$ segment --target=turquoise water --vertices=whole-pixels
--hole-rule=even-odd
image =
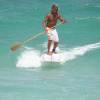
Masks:
[[[99,62],[100,56],[100,1],[98,0],[42,0],[0,0],[0,100],[23,100],[21,99],[28,100],[100,100],[100,60]],[[45,44],[48,38],[44,35],[41,36],[29,43],[25,44],[25,48],[18,49],[14,54],[10,49],[10,46],[17,41],[21,42],[25,40],[29,37],[38,33],[44,31],[42,27],[42,21],[44,17],[49,11],[52,3],[56,3],[59,5],[60,11],[64,18],[68,20],[68,23],[64,25],[60,25],[57,29],[59,34],[60,40],[59,46],[61,50],[64,50],[66,55],[65,58],[65,62],[62,64],[57,64],[52,63],[42,64],[39,66],[33,65],[31,69],[27,64],[26,68],[23,64],[27,58],[23,59],[24,62],[18,65],[18,61],[22,60],[21,55],[26,53],[24,51],[30,52],[26,47],[30,48],[34,48],[38,52],[43,52],[45,48]],[[37,63],[34,60],[33,63]],[[23,68],[20,66],[23,65]]]

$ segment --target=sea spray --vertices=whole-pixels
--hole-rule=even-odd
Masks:
[[[63,58],[63,62],[64,62],[75,59],[76,58],[79,56],[81,56],[90,51],[97,48],[100,48],[100,43],[93,43],[95,44],[91,44],[83,46],[73,48],[68,51],[66,51],[62,54],[64,55]]]
[[[37,50],[32,49],[28,48],[26,48],[26,50],[22,52],[21,53],[18,57],[17,61],[16,66],[22,68],[36,68],[42,66],[43,61],[42,63],[41,58],[42,53],[40,56],[40,52]],[[67,51],[66,50],[62,51],[61,55],[60,53],[61,58],[61,62],[58,64],[62,64],[68,61],[75,59],[79,56],[81,56],[92,50],[99,48],[100,48],[100,42],[97,43],[91,44],[90,44],[78,47],[72,48]]]
[[[41,65],[40,57],[40,53],[37,51],[33,49],[27,49],[21,53],[18,57],[17,64],[16,65],[17,67],[28,68],[40,67]]]

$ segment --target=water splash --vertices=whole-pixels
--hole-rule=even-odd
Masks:
[[[30,49],[31,48],[26,48],[26,50],[19,55],[18,58],[16,65],[16,66],[22,68],[20,67],[25,68],[34,68],[42,66],[42,63],[40,53],[38,50]],[[63,53],[61,53],[61,63],[64,63],[71,60],[75,59],[79,56],[81,56],[92,50],[99,48],[100,48],[100,42],[98,43],[96,43],[83,46],[73,48],[66,51],[63,51]]]
[[[32,68],[36,67],[40,67],[41,65],[40,57],[40,53],[37,51],[33,49],[27,49],[23,52],[22,52],[18,58],[16,66],[22,68],[20,67],[25,68],[31,68],[34,67]]]
[[[90,51],[97,48],[100,48],[100,43],[94,43],[96,44],[91,44],[79,47],[74,48],[69,50],[70,51],[66,51],[62,54],[64,55],[62,59],[63,63],[64,62],[75,59],[79,56],[81,56]]]

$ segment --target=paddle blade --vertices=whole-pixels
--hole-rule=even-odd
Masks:
[[[13,51],[15,51],[22,46],[21,44],[17,43],[13,45],[12,44],[11,49]]]

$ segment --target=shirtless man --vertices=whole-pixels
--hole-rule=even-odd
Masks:
[[[51,12],[46,16],[43,22],[43,26],[48,36],[48,53],[46,54],[51,55],[53,54],[51,53],[56,53],[56,51],[55,51],[57,46],[58,46],[59,39],[58,34],[55,28],[56,25],[58,20],[59,20],[63,23],[67,22],[62,18],[58,12],[58,6],[55,4],[53,4],[51,8]],[[52,43],[53,41],[54,45],[52,52],[50,52],[51,43]]]

